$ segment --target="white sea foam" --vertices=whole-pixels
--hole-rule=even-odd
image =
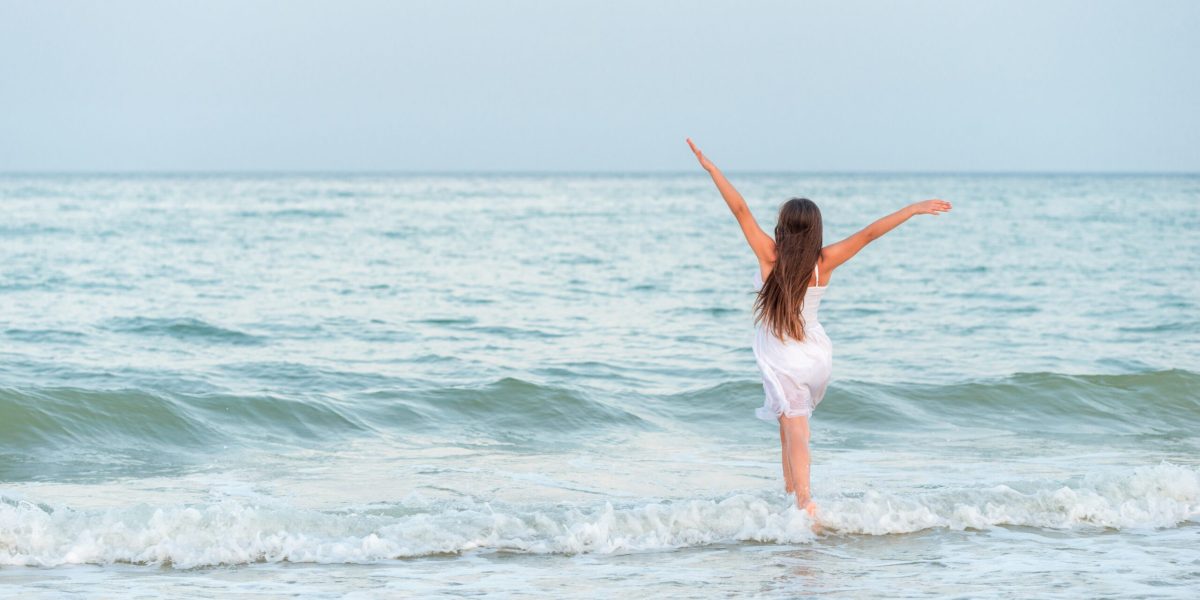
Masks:
[[[674,548],[737,540],[801,542],[813,539],[806,515],[780,508],[779,502],[741,493],[719,501],[703,500],[647,504],[618,509],[609,504],[589,510],[572,507],[535,510],[497,510],[487,504],[393,517],[366,514],[321,512],[230,498],[206,505],[157,508],[142,506],[94,512],[64,508],[49,510],[25,502],[0,504],[0,564],[43,566],[79,563],[169,563],[177,567],[283,561],[328,563],[361,562],[478,550],[499,550],[535,553],[607,553]]]
[[[807,515],[770,494],[735,494],[723,499],[594,506],[495,507],[485,504],[434,507],[395,507],[391,515],[299,509],[265,498],[227,497],[209,504],[167,507],[136,506],[97,511],[47,507],[9,500],[0,504],[0,564],[38,566],[122,562],[172,565],[179,568],[259,562],[363,563],[395,558],[475,551],[507,551],[533,553],[624,553],[736,542],[805,543],[818,539]],[[917,495],[871,491],[858,497],[824,499],[820,518],[826,533],[891,534],[934,528],[985,529],[1003,524],[1053,528],[1136,528],[1169,527],[1200,517],[1200,469],[1163,463],[1115,475],[1085,477],[1078,485],[1034,481],[1024,493],[1006,486],[941,490]]]
[[[1170,527],[1200,517],[1200,469],[1161,462],[1158,466],[1142,467],[1123,474],[1089,474],[1078,485],[1034,484],[1027,493],[1004,485],[982,488],[944,490],[918,495],[904,495],[871,491],[856,499],[839,499],[826,503],[821,523],[839,531],[877,535],[910,532],[936,527],[955,529],[983,529],[1000,525],[1013,525],[1049,528],[1096,527],[1119,529]]]

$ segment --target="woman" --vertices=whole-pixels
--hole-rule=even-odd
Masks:
[[[757,329],[753,349],[764,382],[765,402],[756,412],[757,417],[779,424],[786,493],[795,494],[796,505],[815,517],[817,506],[811,499],[809,482],[808,419],[823,397],[830,378],[832,365],[832,344],[817,319],[818,307],[833,272],[869,243],[917,214],[937,214],[950,210],[950,203],[936,199],[915,203],[880,219],[842,241],[823,247],[821,212],[814,202],[803,198],[792,198],[781,206],[773,240],[759,227],[742,197],[689,138],[688,143],[701,165],[710,175],[738,222],[759,263],[756,281],[758,292],[754,306]]]

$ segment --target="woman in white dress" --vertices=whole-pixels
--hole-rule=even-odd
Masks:
[[[832,366],[832,344],[818,320],[818,308],[833,272],[868,244],[915,215],[941,213],[951,209],[950,203],[936,199],[915,203],[880,219],[840,242],[823,247],[821,212],[814,202],[803,198],[794,198],[782,204],[773,239],[759,227],[742,197],[713,163],[688,138],[688,143],[701,165],[710,175],[738,222],[759,263],[756,279],[758,294],[754,305],[756,333],[753,349],[764,382],[765,402],[756,412],[757,417],[779,424],[785,489],[795,495],[796,506],[815,516],[816,505],[811,498],[809,482],[809,417],[822,399],[830,379]]]

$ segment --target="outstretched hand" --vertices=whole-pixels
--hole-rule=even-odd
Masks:
[[[707,171],[711,171],[717,167],[706,157],[690,138],[687,138],[687,142],[702,167]]]
[[[923,214],[937,215],[940,213],[948,211],[952,208],[950,203],[946,201],[938,199],[932,199],[912,204],[909,207],[914,215]]]

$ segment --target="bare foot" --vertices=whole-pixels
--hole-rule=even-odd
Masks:
[[[823,532],[823,528],[817,519],[818,505],[810,499],[806,503],[801,506],[808,514],[812,523],[812,529],[814,533],[819,535]]]
[[[803,508],[809,515],[809,516],[815,520],[818,507],[816,503],[810,500]]]

